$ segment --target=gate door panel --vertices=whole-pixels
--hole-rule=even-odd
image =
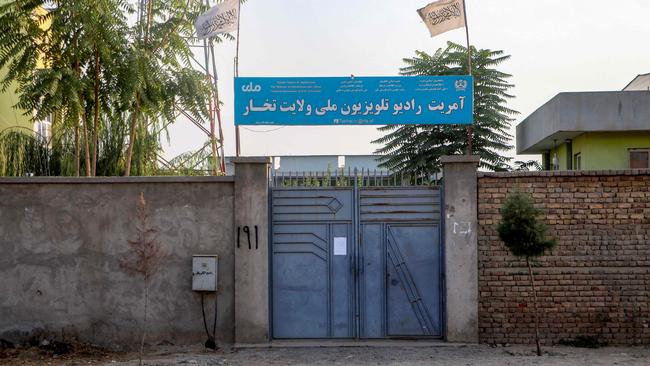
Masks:
[[[440,209],[439,190],[425,187],[411,188],[361,188],[360,193],[360,265],[360,338],[407,337],[442,337],[441,310],[441,284]]]
[[[440,313],[439,292],[440,285],[438,273],[440,260],[438,251],[431,250],[430,239],[438,236],[438,226],[398,226],[386,225],[386,240],[388,256],[387,267],[387,336],[405,336],[414,335],[431,336],[441,336],[440,320],[438,314]]]
[[[354,297],[353,264],[354,244],[352,226],[353,209],[352,205],[353,197],[351,189],[332,190],[318,189],[278,189],[273,191],[272,214],[273,223],[272,240],[272,259],[273,337],[278,338],[345,338],[354,337]]]

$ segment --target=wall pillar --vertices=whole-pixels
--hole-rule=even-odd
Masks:
[[[458,155],[440,157],[443,165],[444,189],[444,220],[445,224],[444,241],[445,273],[446,325],[446,340],[450,342],[477,343],[479,339],[478,334],[478,275],[477,224],[477,168],[479,161],[479,156]]]
[[[268,190],[270,158],[266,157],[240,157],[232,160],[235,166],[234,208],[235,212],[234,243],[235,253],[235,342],[239,344],[268,342],[270,333],[269,324],[269,284],[268,201]],[[249,227],[251,246],[249,250],[248,236],[244,231],[245,226]],[[256,243],[255,226],[258,230]],[[239,248],[237,241],[239,227]]]

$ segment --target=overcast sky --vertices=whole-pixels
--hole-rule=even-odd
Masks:
[[[650,72],[650,0],[543,0],[466,0],[471,43],[477,47],[504,51],[513,57],[502,65],[502,70],[513,75],[515,97],[508,106],[522,113],[513,124],[513,135],[515,125],[559,92],[578,91],[620,90],[638,74]],[[426,0],[249,0],[242,7],[240,57],[240,76],[388,76],[397,75],[405,57],[413,57],[415,49],[431,53],[450,42],[465,43],[465,35],[463,27],[432,38],[415,10],[429,4]],[[373,126],[296,127],[255,126],[242,128],[242,155],[369,154],[377,148],[371,141],[380,135]],[[222,109],[226,156],[235,154],[235,138],[233,120],[233,60],[236,42],[226,42],[216,46],[220,92],[224,105]],[[171,145],[166,148],[166,156],[174,156],[202,145],[207,138],[189,123],[179,122],[170,129]]]

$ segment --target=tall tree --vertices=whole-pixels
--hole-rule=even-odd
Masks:
[[[136,9],[132,0],[14,0],[0,6],[0,67],[6,67],[8,71],[0,84],[4,88],[14,81],[18,81],[20,98],[18,105],[39,120],[53,115],[54,139],[48,143],[53,151],[52,158],[62,159],[55,166],[63,168],[57,173],[92,176],[98,174],[123,175],[149,175],[157,172],[157,154],[161,151],[160,137],[167,125],[176,121],[178,108],[184,110],[198,120],[207,120],[209,102],[213,91],[205,75],[192,67],[191,40],[194,32],[192,21],[208,7],[203,2],[190,0],[150,0],[137,21],[129,22]]]
[[[33,1],[12,1],[0,7],[0,66],[7,66],[10,72],[2,81],[3,86],[14,80],[18,81],[20,98],[18,105],[33,114],[34,120],[42,120],[49,116],[54,116],[54,129],[59,132],[56,137],[61,140],[49,142],[55,145],[74,139],[75,175],[80,175],[82,154],[84,174],[91,177],[96,171],[98,140],[102,116],[100,111],[110,112],[115,88],[111,78],[125,53],[128,27],[125,15],[132,10],[126,2],[118,0],[66,1]]]
[[[129,138],[125,161],[125,176],[138,171],[132,168],[132,157],[138,142],[137,136],[145,137],[151,130],[158,131],[166,122],[171,123],[176,119],[175,111],[179,106],[199,120],[208,115],[207,104],[212,90],[204,75],[190,67],[193,54],[187,39],[193,37],[194,33],[193,19],[206,8],[201,2],[186,0],[148,0],[146,8],[141,10],[143,15],[133,29],[134,51],[126,64],[125,93],[122,98],[129,103]],[[137,78],[129,77],[137,74]]]
[[[547,237],[547,226],[538,220],[543,211],[535,207],[532,197],[528,193],[516,192],[509,195],[506,199],[501,210],[502,218],[498,225],[497,230],[500,238],[513,255],[524,258],[527,266],[533,297],[533,305],[536,347],[537,355],[541,357],[541,352],[539,332],[539,314],[537,300],[537,294],[532,267],[530,262],[532,258],[542,256],[545,251],[553,248],[556,244],[556,240],[552,238]]]
[[[498,70],[498,66],[511,57],[498,50],[480,49],[472,48],[472,74],[474,78],[474,131],[472,139],[472,152],[481,157],[480,166],[495,171],[511,159],[501,154],[512,148],[509,130],[514,116],[519,113],[506,106],[508,99],[514,97],[508,91],[514,86],[507,81],[511,75]],[[384,156],[380,160],[381,166],[394,171],[419,176],[429,176],[441,170],[440,157],[444,155],[463,154],[467,149],[467,134],[465,126],[459,125],[390,125],[378,128],[386,135],[372,142],[384,145],[375,152]],[[439,49],[431,55],[416,50],[416,57],[403,59],[407,66],[401,69],[400,74],[408,76],[437,75],[464,75],[468,73],[467,48],[449,41],[447,47]]]

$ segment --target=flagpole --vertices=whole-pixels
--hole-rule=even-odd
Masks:
[[[466,8],[466,1],[468,0],[463,0],[463,11],[465,19],[466,39],[467,44],[468,64],[468,75],[472,77],[471,47],[469,37],[468,20]],[[473,124],[470,124],[467,128],[467,141],[468,145],[466,154],[471,156],[472,152],[473,128]],[[472,118],[474,113],[474,98],[472,98]],[[473,92],[473,86],[472,89]]]
[[[239,55],[240,35],[241,13],[241,0],[238,0],[238,15],[237,28],[236,45],[235,68],[234,73],[236,78],[239,76]],[[240,156],[241,149],[240,136],[240,130],[238,125],[235,126],[236,148],[236,157]]]

